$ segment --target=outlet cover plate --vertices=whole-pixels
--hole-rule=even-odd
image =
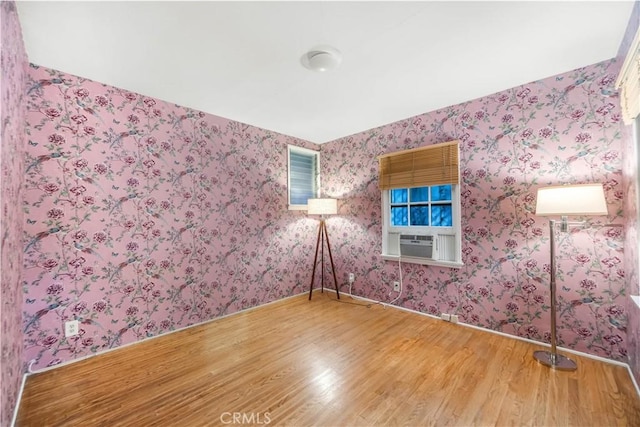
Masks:
[[[65,337],[68,337],[77,335],[79,331],[79,324],[78,320],[73,320],[65,322]]]
[[[393,287],[394,291],[399,292],[400,290],[400,282],[396,281],[393,282]]]

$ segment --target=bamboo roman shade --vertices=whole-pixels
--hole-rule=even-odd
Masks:
[[[379,157],[379,186],[381,190],[449,184],[459,184],[459,171],[458,140],[386,154]]]
[[[625,124],[629,125],[640,113],[640,29],[636,34],[623,65],[620,73],[616,82],[616,87],[620,92],[620,100],[623,120]]]

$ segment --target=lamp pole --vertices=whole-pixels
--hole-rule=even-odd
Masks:
[[[308,207],[307,212],[311,215],[320,215],[320,221],[318,231],[314,261],[312,272],[312,277],[309,294],[309,300],[311,300],[312,296],[318,257],[318,251],[320,248],[321,256],[321,293],[324,289],[324,246],[326,242],[336,289],[337,298],[340,299],[339,286],[336,275],[327,228],[326,226],[325,215],[332,215],[337,213],[337,200],[329,198],[312,198],[308,200]]]
[[[549,220],[550,234],[550,302],[551,308],[550,312],[551,320],[551,352],[542,350],[534,352],[534,358],[540,363],[555,369],[571,371],[577,369],[577,365],[574,361],[564,356],[557,353],[556,320],[557,303],[556,300],[556,274],[555,235],[556,221],[552,219]],[[566,226],[566,217],[562,217],[562,227],[564,230]]]
[[[340,299],[339,288],[332,255],[326,224],[323,217],[320,222],[314,259],[314,264],[312,272],[312,277],[309,294],[309,300],[311,300],[313,292],[313,287],[317,262],[318,250],[320,247],[321,255],[321,293],[324,289],[324,248],[325,240],[328,249],[330,261],[336,289],[337,299]]]

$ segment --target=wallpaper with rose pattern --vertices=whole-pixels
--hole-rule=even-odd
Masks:
[[[25,361],[34,360],[34,370],[92,354],[305,291],[309,283],[317,223],[303,213],[287,211],[287,143],[315,148],[309,143],[32,64],[29,72],[28,95],[24,244],[24,311]],[[68,338],[64,337],[64,322],[72,319],[80,321],[80,335]]]
[[[462,250],[465,267],[458,269],[402,264],[404,291],[397,303],[407,308],[430,314],[455,313],[466,323],[543,342],[550,340],[549,293],[549,229],[547,219],[534,215],[537,188],[552,184],[595,182],[604,183],[610,216],[588,218],[592,226],[558,235],[558,332],[560,346],[621,361],[627,361],[626,331],[627,318],[623,261],[623,208],[621,118],[614,84],[620,64],[613,59],[488,96],[393,123],[322,145],[324,189],[329,195],[343,199],[340,210],[342,216],[326,222],[333,238],[334,255],[341,273],[354,272],[357,277],[352,292],[376,300],[389,301],[397,296],[389,285],[399,279],[398,262],[381,260],[381,201],[376,157],[385,153],[452,140],[460,140],[461,158]],[[611,222],[620,227],[601,227]]]
[[[317,223],[286,209],[286,144],[304,142],[34,65],[30,71],[25,203],[25,359],[39,369],[303,291],[307,284]],[[377,154],[454,139],[461,140],[462,201],[464,269],[450,269],[402,264],[405,292],[398,301],[402,306],[431,314],[458,313],[464,322],[540,341],[549,341],[548,260],[548,224],[533,214],[537,187],[549,184],[596,181],[605,183],[610,217],[590,219],[592,226],[559,237],[559,339],[562,346],[618,360],[626,360],[626,311],[622,227],[600,227],[606,223],[622,224],[621,122],[613,83],[620,64],[612,60],[367,131],[322,146],[324,192],[342,199],[339,216],[327,220],[341,284],[349,271],[356,274],[354,293],[385,301],[395,298],[388,284],[399,277],[396,263],[380,260],[380,193],[377,187]],[[65,339],[62,326],[68,318],[81,321],[81,335]]]
[[[24,91],[27,78],[27,57],[22,39],[22,33],[14,2],[2,1],[0,5],[1,23],[1,63],[0,75],[2,126],[0,159],[2,174],[0,178],[1,190],[0,233],[2,237],[0,275],[1,280],[0,293],[0,308],[2,327],[0,336],[1,350],[1,369],[0,392],[1,396],[0,417],[0,426],[10,426],[23,374],[23,341],[21,324],[22,306],[21,286],[22,264],[22,238],[23,218],[21,206],[24,160],[24,122],[26,109]]]

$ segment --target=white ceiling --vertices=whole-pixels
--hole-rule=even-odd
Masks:
[[[331,140],[615,57],[632,11],[633,1],[517,2],[432,2],[304,2],[164,2],[17,2],[27,53],[31,62],[238,121],[318,143]],[[342,52],[342,64],[334,71],[319,73],[302,68],[299,58],[313,46],[330,44]]]

